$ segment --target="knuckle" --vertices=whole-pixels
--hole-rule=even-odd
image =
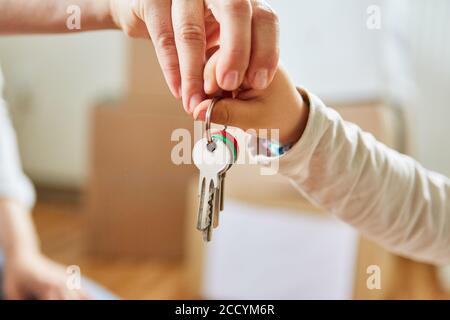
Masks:
[[[178,60],[174,61],[168,62],[162,66],[163,73],[166,74],[174,74],[179,72],[180,64],[179,66]]]
[[[268,52],[266,56],[262,57],[260,63],[265,66],[269,69],[274,69],[278,66],[279,60],[279,48],[277,47],[274,51],[270,52]]]
[[[175,50],[176,46],[175,40],[174,36],[172,32],[161,32],[156,38],[156,45],[161,49],[165,51]]]
[[[134,38],[139,37],[141,34],[137,29],[132,27],[126,26],[123,29],[124,33],[129,37]]]
[[[245,15],[249,16],[250,15],[252,10],[250,1],[246,0],[222,0],[222,5],[226,12],[227,12],[233,15]]]
[[[227,57],[231,58],[231,60],[237,63],[242,64],[246,58],[248,61],[249,55],[250,53],[248,49],[240,46],[232,46],[227,52]]]
[[[191,23],[186,23],[181,26],[180,26],[178,34],[179,39],[185,42],[200,42],[205,43],[206,41],[205,31],[204,28],[199,25]]]
[[[183,76],[183,81],[187,81],[187,83],[194,85],[198,84],[199,83],[203,84],[203,77],[202,73],[198,74],[194,73],[190,72],[192,73],[188,73],[184,75]]]
[[[279,25],[279,20],[278,16],[274,10],[267,4],[263,3],[259,3],[254,9],[253,16],[254,19],[259,22],[277,26]]]

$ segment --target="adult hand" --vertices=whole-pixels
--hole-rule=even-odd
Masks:
[[[182,97],[185,110],[191,112],[204,99],[205,95],[203,75],[206,50],[220,43],[221,51],[216,70],[217,82],[222,89],[229,91],[237,89],[245,80],[255,89],[264,89],[271,83],[277,68],[279,56],[278,41],[278,17],[264,0],[110,0],[111,14],[116,24],[132,37],[151,37],[159,62],[171,92],[177,97]]]
[[[234,98],[225,98],[217,102],[214,109],[211,120],[215,123],[238,127],[246,131],[250,129],[254,133],[258,135],[260,133],[266,134],[265,138],[274,139],[283,144],[288,144],[297,142],[301,137],[306,126],[309,114],[309,109],[306,96],[304,97],[296,88],[286,72],[279,67],[271,84],[265,90],[256,90],[249,87],[245,84],[233,94]],[[205,81],[211,84],[206,93],[210,96],[217,96],[221,91],[215,78],[215,68],[217,67],[221,48],[208,59],[204,69],[204,75]],[[207,99],[198,105],[194,110],[193,115],[195,119],[201,120],[205,120],[205,116],[211,100]],[[271,134],[273,129],[277,130],[278,136],[272,138]]]
[[[17,255],[7,257],[5,262],[4,277],[4,292],[7,299],[19,300],[26,299],[51,300],[72,300],[89,299],[88,295],[80,289],[71,289],[66,284],[68,276],[64,267],[46,258],[39,253],[21,253]]]
[[[3,280],[3,291],[7,299],[85,299],[89,297],[81,290],[68,286],[69,277],[64,267],[50,260],[44,256],[39,249],[37,237],[31,218],[27,208],[14,200],[6,199],[0,199],[0,247],[2,248],[4,257]]]

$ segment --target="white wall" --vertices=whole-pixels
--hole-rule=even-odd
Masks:
[[[410,135],[413,156],[428,168],[450,176],[450,128],[448,124],[450,116],[450,2],[446,0],[427,1],[423,0],[399,0],[386,2],[388,15],[387,20],[389,26],[384,49],[386,60],[386,91],[397,100],[409,115],[409,123]]]
[[[381,30],[370,30],[365,26],[368,18],[367,9],[370,5],[381,4],[382,0],[297,0],[293,1],[285,0],[271,0],[270,3],[277,12],[280,18],[281,30],[281,54],[283,63],[297,83],[308,88],[325,99],[334,101],[343,100],[364,99],[378,97],[381,82],[379,57]]]
[[[96,32],[96,33],[62,36],[42,36],[8,37],[0,38],[0,61],[5,76],[6,96],[10,104],[19,138],[24,167],[33,180],[46,184],[70,187],[80,187],[85,180],[87,169],[88,117],[89,108],[97,101],[108,96],[120,94],[123,90],[125,83],[126,65],[125,38],[118,32]]]

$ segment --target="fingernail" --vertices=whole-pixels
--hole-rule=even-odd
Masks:
[[[171,87],[170,90],[173,95],[176,99],[180,99],[181,97],[181,86],[179,87]]]
[[[183,109],[184,109],[186,113],[190,113],[189,108],[188,102],[186,97],[182,96],[182,101]]]
[[[268,83],[268,70],[266,69],[261,69],[256,72],[253,82],[253,88],[256,89],[261,90],[266,88]]]
[[[231,71],[227,72],[223,80],[223,89],[228,90],[234,90],[238,88],[239,84],[239,73],[236,71]]]
[[[189,107],[189,111],[192,112],[194,111],[195,107],[199,105],[203,100],[203,95],[198,93],[196,94],[195,94],[190,98]]]
[[[194,120],[199,121],[197,120],[204,121],[206,113],[206,110],[202,110],[198,111],[195,115],[195,111],[194,114]]]
[[[204,80],[204,90],[206,94],[209,94],[211,90],[212,84],[212,82],[210,78],[208,77],[207,76]]]

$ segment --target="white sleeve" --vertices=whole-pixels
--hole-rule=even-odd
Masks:
[[[29,208],[33,206],[35,199],[34,189],[30,181],[23,173],[17,148],[17,144],[15,134],[6,109],[6,105],[0,96],[0,198],[14,199]]]
[[[301,193],[313,202],[359,230],[365,235],[393,251],[419,260],[439,264],[450,264],[450,179],[442,175],[425,169],[416,161],[389,148],[376,140],[371,134],[364,132],[356,125],[343,121],[336,111],[326,107],[317,97],[307,94],[310,106],[308,123],[300,140],[286,153],[279,157],[265,157],[257,154],[250,148],[252,155],[260,164],[275,168],[273,161],[278,161],[279,172],[290,178]]]

